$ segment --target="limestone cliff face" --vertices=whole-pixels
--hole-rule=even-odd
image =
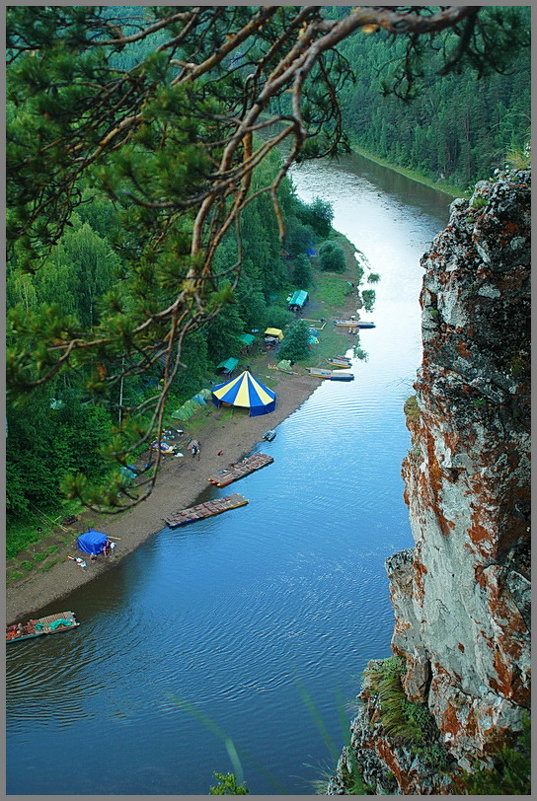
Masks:
[[[392,642],[393,651],[407,662],[402,684],[407,700],[427,707],[438,727],[438,738],[456,767],[469,767],[471,758],[485,761],[497,746],[519,728],[523,708],[529,707],[529,470],[530,176],[528,171],[516,171],[477,185],[472,199],[453,202],[449,224],[422,259],[425,274],[421,293],[423,357],[415,385],[416,397],[407,407],[407,418],[413,445],[402,467],[415,547],[390,557],[387,567],[396,622]],[[352,728],[354,751],[367,782],[378,791],[412,793],[453,792],[445,775],[436,778],[411,758],[412,754],[384,736],[377,703],[366,682],[362,695],[363,706]],[[347,752],[330,793],[343,793],[341,778]]]

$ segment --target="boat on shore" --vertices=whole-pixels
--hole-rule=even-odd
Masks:
[[[330,370],[322,368],[317,368],[313,367],[311,368],[307,368],[309,375],[316,377],[322,378],[328,380],[336,380],[349,381],[354,380],[354,374],[341,372],[338,370]]]
[[[340,369],[348,369],[352,366],[350,360],[337,357],[331,357],[327,359],[328,364],[332,367]]]
[[[358,328],[375,328],[376,326],[373,321],[358,320],[350,318],[352,319],[340,319],[334,320],[335,325],[339,327]]]
[[[354,374],[335,371],[333,371],[331,377],[330,375],[329,380],[340,381],[351,381],[355,378]]]
[[[25,623],[14,624],[6,627],[6,643],[17,642],[44,635],[48,635],[70,630],[80,625],[76,620],[73,611],[67,611],[47,616],[37,619],[32,619]]]

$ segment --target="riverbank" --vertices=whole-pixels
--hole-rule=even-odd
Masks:
[[[89,512],[84,513],[72,528],[72,543],[64,544],[62,558],[46,572],[34,572],[6,589],[6,620],[8,624],[36,614],[45,607],[115,566],[153,535],[164,528],[163,517],[193,504],[200,493],[208,487],[208,477],[249,453],[262,438],[263,432],[275,427],[300,407],[322,381],[302,372],[293,375],[278,373],[281,379],[278,385],[276,409],[270,414],[251,418],[246,411],[237,410],[231,419],[224,409],[214,408],[195,433],[202,446],[200,459],[193,459],[187,450],[183,458],[164,456],[162,468],[153,493],[139,505],[117,516],[106,515],[98,516]],[[111,557],[100,556],[93,564],[87,559],[87,568],[81,568],[67,556],[80,555],[76,548],[76,536],[92,524],[116,539],[116,547]]]
[[[461,197],[469,197],[471,193],[460,187],[440,181],[435,181],[427,176],[415,170],[397,165],[367,150],[360,146],[355,142],[351,142],[351,146],[352,152],[376,164],[399,174],[410,180],[445,194],[454,199]]]
[[[260,353],[249,357],[253,373],[277,392],[277,406],[273,413],[257,417],[249,417],[245,411],[217,409],[210,404],[205,412],[180,425],[185,428],[177,443],[184,453],[182,458],[164,455],[156,485],[150,496],[140,504],[118,515],[102,515],[89,511],[83,512],[73,525],[57,527],[54,534],[29,547],[7,563],[6,620],[8,624],[49,611],[46,607],[115,566],[153,535],[164,528],[163,517],[194,504],[199,494],[208,488],[208,477],[249,453],[261,439],[264,432],[275,427],[300,407],[322,380],[308,375],[304,366],[296,365],[292,375],[275,370],[277,354]],[[342,236],[334,232],[335,239],[345,252],[347,269],[344,273],[315,273],[319,283],[308,305],[308,315],[315,318],[346,317],[357,312],[358,299],[355,292],[348,293],[348,281],[356,281],[355,247]],[[111,557],[100,556],[93,563],[88,559],[86,568],[81,568],[68,557],[78,556],[76,537],[91,526],[116,538],[116,546]],[[322,342],[312,353],[308,365],[321,366],[325,357],[358,342],[345,331],[329,324],[321,335]],[[202,444],[200,459],[193,459],[186,448],[189,437],[197,438]],[[53,555],[39,566],[34,567],[37,558],[53,550]],[[33,569],[23,574],[20,567],[28,564]],[[167,424],[175,427],[177,423],[170,419]]]

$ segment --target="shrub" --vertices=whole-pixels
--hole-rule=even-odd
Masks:
[[[267,327],[272,327],[282,329],[282,330],[294,320],[294,315],[286,309],[276,306],[268,306],[266,317],[267,323]]]
[[[304,225],[295,218],[291,218],[287,223],[286,233],[284,240],[284,246],[287,252],[293,257],[304,254],[313,243],[314,239],[314,234],[312,228],[308,225]]]
[[[321,270],[329,272],[344,272],[346,268],[345,254],[342,248],[338,245],[331,242],[327,242],[321,247],[319,252],[320,256],[320,264]]]
[[[376,295],[375,290],[370,289],[362,290],[362,299],[364,304],[364,308],[369,312],[373,310]]]
[[[293,277],[293,281],[296,286],[304,289],[309,287],[312,281],[312,271],[310,262],[308,257],[304,255],[300,255],[294,260]]]
[[[301,320],[296,320],[289,328],[286,334],[285,339],[281,345],[279,355],[281,359],[289,359],[292,361],[296,361],[307,358],[309,354],[309,333],[307,325]]]
[[[239,784],[234,774],[232,773],[222,774],[215,772],[214,777],[218,780],[218,784],[210,787],[209,794],[233,795],[240,794],[249,794],[249,790],[247,788],[245,783]]]

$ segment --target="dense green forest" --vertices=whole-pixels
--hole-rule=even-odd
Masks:
[[[512,153],[521,152],[530,139],[530,53],[528,48],[519,49],[501,73],[491,70],[481,77],[478,70],[466,69],[457,74],[440,75],[445,59],[444,47],[437,49],[420,58],[420,80],[411,87],[400,77],[404,43],[394,38],[391,42],[377,35],[349,37],[339,45],[340,52],[349,60],[356,77],[355,82],[347,84],[342,91],[341,100],[346,131],[355,145],[400,167],[409,168],[438,182],[444,182],[465,190],[479,180],[489,178],[495,169],[502,166]],[[530,7],[516,10],[521,13],[521,24],[529,33]],[[394,91],[409,92],[410,101],[404,102]]]
[[[295,318],[285,307],[287,291],[312,280],[305,249],[330,232],[331,208],[319,199],[308,205],[298,199],[288,178],[281,185],[280,198],[286,227],[285,250],[281,247],[270,199],[261,195],[245,210],[242,226],[242,268],[237,285],[215,319],[205,324],[186,340],[183,356],[185,367],[175,378],[167,405],[172,411],[216,377],[215,368],[222,359],[240,356],[240,335],[253,329],[260,331],[270,325],[283,328]],[[62,373],[18,403],[7,403],[7,513],[13,519],[24,517],[34,506],[46,510],[57,505],[64,474],[83,473],[89,480],[102,477],[103,469],[114,470],[114,463],[104,457],[117,421],[119,387],[99,399],[86,388],[92,372],[88,366],[77,373]],[[103,296],[120,280],[122,265],[112,246],[120,222],[113,202],[86,189],[83,203],[71,217],[69,226],[39,271],[33,276],[9,262],[7,277],[7,303],[14,314],[32,316],[57,304],[87,327],[98,323]],[[141,376],[128,377],[122,385],[124,407],[151,397],[164,372],[160,362]],[[218,250],[216,268],[223,271],[234,258],[237,244],[231,232]],[[261,167],[265,170],[276,172],[279,160],[274,156]],[[220,288],[224,290],[228,282],[223,277]]]
[[[7,94],[8,232],[7,302],[8,306],[7,508],[11,519],[21,519],[34,504],[45,510],[57,504],[62,486],[88,503],[117,505],[118,492],[133,500],[120,469],[160,433],[165,413],[204,387],[220,360],[239,353],[241,333],[270,325],[284,328],[290,318],[283,301],[289,288],[307,288],[311,277],[305,249],[328,236],[332,216],[329,206],[318,199],[308,206],[297,199],[286,173],[293,161],[340,153],[350,140],[392,161],[463,185],[487,175],[509,149],[527,140],[528,78],[526,50],[528,8],[515,18],[501,13],[488,31],[487,10],[390,7],[331,8],[311,7],[76,7],[11,7],[8,14],[8,90]],[[399,88],[423,87],[410,104],[380,93],[382,80],[398,83]],[[437,74],[450,61],[446,76]]]

